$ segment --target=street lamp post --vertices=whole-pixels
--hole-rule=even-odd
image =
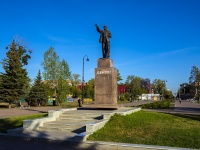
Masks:
[[[89,61],[89,59],[87,55],[86,54],[83,58],[83,63],[82,76],[82,105],[84,102],[84,95],[83,91],[84,87],[84,81],[85,83],[84,78],[84,58],[87,57],[86,60],[87,61]]]
[[[163,101],[165,96],[165,92],[166,84],[167,80],[162,80],[163,84],[164,82],[163,94],[162,93],[163,97]]]

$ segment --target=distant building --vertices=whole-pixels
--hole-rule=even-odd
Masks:
[[[77,85],[77,87],[79,90],[83,90],[81,89],[87,86],[87,83],[82,84],[84,85],[81,84]]]
[[[141,94],[143,95],[139,96],[139,100],[156,100],[154,101],[159,100],[160,100],[160,94]]]
[[[126,91],[126,86],[124,85],[118,85],[118,94],[124,94]]]

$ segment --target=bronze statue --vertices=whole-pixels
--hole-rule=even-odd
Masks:
[[[95,25],[97,30],[100,34],[100,37],[99,42],[102,43],[102,48],[103,58],[109,58],[110,56],[110,39],[108,38],[111,38],[111,34],[109,30],[107,30],[107,28],[104,24],[104,30],[101,30],[97,24]]]

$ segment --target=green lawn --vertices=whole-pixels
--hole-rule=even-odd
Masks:
[[[101,129],[89,136],[88,140],[102,141],[117,142],[127,143],[142,144],[154,145],[167,146],[179,147],[200,149],[200,116],[173,115],[153,112],[140,111],[127,116],[115,115],[111,118],[109,122]]]
[[[23,120],[30,119],[38,118],[47,117],[48,115],[46,112],[45,114],[41,114],[31,115],[26,116],[10,117],[11,118],[0,119],[0,132],[2,133],[6,133],[7,131],[7,130],[16,128],[24,126],[23,125]]]

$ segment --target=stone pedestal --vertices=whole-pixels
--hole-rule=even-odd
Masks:
[[[113,67],[113,62],[111,59],[107,58],[100,58],[102,59],[98,59],[98,68],[95,68],[95,101],[93,105],[87,105],[88,107],[99,108],[118,108],[119,106],[117,103],[117,69]]]

